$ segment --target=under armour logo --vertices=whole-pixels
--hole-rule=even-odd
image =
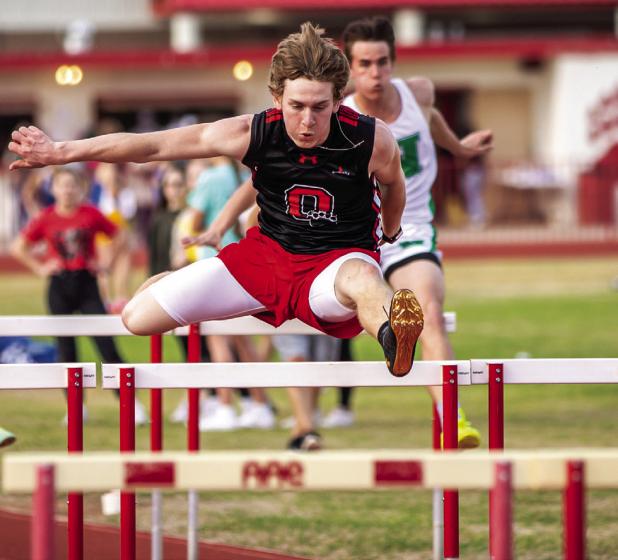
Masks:
[[[318,157],[315,155],[308,155],[302,154],[299,158],[299,163],[301,164],[305,164],[307,160],[313,165],[317,165],[318,161]]]

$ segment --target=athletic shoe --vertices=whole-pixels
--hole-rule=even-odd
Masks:
[[[252,402],[250,406],[246,407],[245,411],[241,413],[238,422],[239,427],[250,429],[271,429],[275,427],[275,417],[271,409],[268,404],[262,403]]]
[[[89,417],[88,410],[85,404],[83,404],[82,407],[82,423],[86,423],[87,422]],[[62,421],[62,425],[67,426],[68,424],[68,411],[63,418]]]
[[[8,431],[0,427],[0,448],[9,446],[9,445],[13,444],[16,440],[16,439],[15,435]]]
[[[467,419],[465,414],[462,408],[458,408],[458,449],[471,449],[479,447],[481,442],[480,432],[474,427],[471,424]],[[441,434],[441,445],[443,448],[443,434]]]
[[[316,451],[322,449],[322,443],[321,436],[317,432],[311,431],[290,439],[287,445],[287,449],[301,451]]]
[[[200,418],[199,427],[199,431],[231,431],[238,428],[238,418],[234,409],[231,405],[218,404],[214,412],[208,416]]]
[[[458,449],[467,449],[476,448],[480,446],[481,439],[479,431],[468,421],[462,408],[458,408]]]
[[[417,341],[423,329],[423,314],[420,306],[413,292],[407,289],[396,290],[392,299],[389,314],[389,320],[381,327],[378,338],[384,352],[387,366],[392,375],[399,377],[407,375],[412,367]]]
[[[147,425],[150,421],[149,416],[143,404],[139,401],[135,399],[134,412],[134,418],[136,426]]]
[[[353,425],[355,420],[354,413],[348,409],[341,407],[337,407],[331,411],[322,422],[321,426],[325,428],[329,428],[348,427]]]
[[[188,400],[184,397],[178,404],[168,419],[173,423],[182,423],[186,424],[188,420]],[[212,415],[219,403],[217,398],[213,396],[200,399],[200,418],[204,418],[209,415]]]

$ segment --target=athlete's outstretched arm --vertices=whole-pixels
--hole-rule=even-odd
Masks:
[[[406,200],[405,187],[405,180],[401,165],[399,148],[387,125],[376,118],[376,128],[373,154],[369,166],[369,171],[373,172],[380,185],[382,197],[381,205],[382,229],[385,236],[392,237],[396,234],[400,227],[402,214],[404,209]]]
[[[209,123],[199,124],[162,131],[138,134],[128,133],[116,133],[75,141],[56,142],[35,126],[21,127],[13,132],[8,148],[20,158],[10,165],[10,169],[41,167],[48,165],[59,165],[80,161],[129,162],[163,161],[212,157],[220,155],[226,155],[239,160],[243,158],[249,146],[252,115],[243,115]]]
[[[450,128],[440,111],[434,107],[431,111],[430,116],[430,129],[432,137],[435,143],[441,147],[447,150],[456,157],[469,159],[483,155],[487,153],[493,149],[493,135],[491,130],[481,130],[473,132],[460,140]]]
[[[432,138],[435,144],[447,150],[456,157],[471,158],[483,155],[493,148],[492,142],[493,136],[491,130],[482,130],[474,132],[460,140],[450,127],[439,110],[435,106],[435,89],[432,81],[424,77],[413,77],[407,80],[408,85],[429,125]]]

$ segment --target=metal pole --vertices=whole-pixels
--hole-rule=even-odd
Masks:
[[[36,488],[33,497],[33,510],[31,532],[31,560],[54,560],[55,549],[54,542],[54,507],[55,503],[54,480],[54,466],[46,463],[37,467],[36,472]]]
[[[67,375],[67,448],[69,453],[83,453],[83,372],[82,368],[68,368]],[[67,554],[69,560],[83,560],[83,494],[75,492],[68,493]]]
[[[120,452],[135,452],[135,368],[121,368],[120,367]],[[135,492],[121,491],[121,512],[120,516],[121,528],[121,545],[120,556],[121,560],[136,560],[136,525]]]
[[[564,556],[565,560],[584,560],[586,557],[585,526],[585,495],[584,472],[584,461],[572,460],[567,462],[567,484],[563,496],[564,522]]]
[[[443,510],[443,492],[441,488],[433,488],[432,511],[433,541],[433,560],[443,560],[444,523]],[[434,451],[441,451],[441,438],[442,430],[440,416],[436,405],[433,403],[432,440],[432,447]]]
[[[162,510],[162,495],[160,490],[153,490],[151,494],[151,560],[162,560],[163,556],[162,533],[163,535]],[[163,434],[162,407],[163,395],[161,389],[151,389],[150,393],[151,401],[150,411],[151,419],[150,446],[152,452],[160,452],[163,447]],[[162,335],[159,334],[150,336],[150,351],[151,363],[162,363],[163,354]]]
[[[198,493],[194,490],[188,490],[188,517],[187,540],[187,556],[188,560],[198,560]],[[199,428],[199,389],[188,389],[188,437],[187,448],[189,452],[198,452],[200,447]],[[190,325],[188,341],[188,362],[193,363],[201,362],[200,328],[200,323]]]
[[[493,505],[489,522],[491,530],[492,548],[491,560],[512,560],[513,556],[512,511],[512,466],[510,462],[504,461],[500,461],[495,464],[495,480],[493,490]]]
[[[443,444],[444,450],[456,450],[458,446],[458,376],[457,365],[443,365],[442,369],[443,375]],[[444,558],[449,559],[459,558],[459,509],[458,490],[444,489]]]
[[[488,445],[490,450],[504,450],[504,366],[500,363],[490,363],[488,368],[489,372],[488,393],[488,415],[489,425],[488,429],[489,441]],[[492,513],[494,506],[494,490],[490,488],[488,505],[489,509],[489,519],[492,520]],[[494,540],[492,534],[493,528],[490,522],[489,529],[489,551],[490,557],[493,557],[493,544]]]

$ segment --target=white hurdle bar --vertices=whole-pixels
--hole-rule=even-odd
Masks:
[[[123,324],[119,315],[52,315],[12,316],[4,315],[0,317],[0,332],[10,333],[11,336],[128,336],[132,334]],[[200,324],[200,334],[205,335],[213,334],[226,335],[246,335],[303,334],[313,335],[324,334],[296,319],[291,320],[276,328],[251,316],[224,320],[204,322]],[[456,314],[452,312],[444,312],[444,318],[445,324],[448,332],[456,332]],[[168,334],[187,335],[189,331],[189,326],[178,328]]]
[[[83,449],[83,388],[96,388],[96,363],[55,363],[49,364],[30,363],[26,364],[0,364],[0,390],[11,389],[67,389],[67,448],[70,453],[81,453]],[[79,492],[68,494],[68,527],[67,541],[68,555],[71,560],[83,557],[83,495]],[[42,480],[49,480],[49,475],[42,475]]]
[[[618,450],[600,449],[568,450],[500,452],[474,451],[464,454],[449,452],[432,453],[399,450],[323,452],[318,454],[262,451],[244,452],[170,453],[138,453],[131,455],[101,453],[73,456],[54,454],[7,454],[3,461],[3,487],[6,492],[35,492],[40,486],[40,468],[51,469],[57,491],[101,491],[116,488],[132,491],[156,487],[171,490],[193,489],[215,491],[262,490],[295,490],[304,491],[361,490],[412,487],[456,487],[462,489],[492,489],[498,499],[489,519],[494,535],[492,559],[511,560],[513,556],[512,489],[551,489],[564,491],[564,557],[568,560],[583,559],[585,555],[585,488],[618,488]],[[35,514],[34,526],[45,539],[53,527],[53,494],[44,490],[47,500]],[[33,560],[52,560],[52,555],[41,555]],[[128,554],[120,556],[125,560],[136,557]],[[36,518],[46,514],[48,518],[44,521]]]

